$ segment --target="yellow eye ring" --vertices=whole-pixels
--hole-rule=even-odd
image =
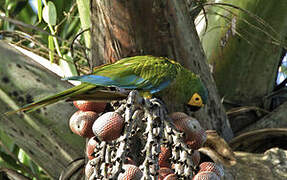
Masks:
[[[202,98],[201,97],[198,93],[194,93],[190,99],[188,103],[188,104],[192,106],[203,107],[204,105],[202,101]]]

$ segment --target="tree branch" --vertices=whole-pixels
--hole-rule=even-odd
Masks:
[[[287,114],[287,110],[286,112],[287,106],[287,102],[285,102],[270,113],[259,120],[253,124],[243,129],[239,134],[244,132],[248,132],[248,131],[260,129],[267,128],[287,128],[287,118],[286,120]]]

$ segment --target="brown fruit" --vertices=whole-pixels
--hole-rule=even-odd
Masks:
[[[98,118],[98,114],[96,112],[90,111],[83,111],[79,110],[72,115],[69,122],[70,128],[74,133],[86,138],[90,138],[90,137],[94,136],[92,129],[93,124],[96,119]]]
[[[220,180],[220,178],[216,173],[210,172],[198,172],[193,178],[192,180]]]
[[[116,139],[119,137],[120,137],[124,124],[124,120],[122,117],[122,116],[115,112],[107,112],[101,116],[94,122],[93,127],[93,131],[96,136],[101,140],[106,141],[111,141]]]
[[[137,166],[128,164],[124,164],[123,166],[124,172],[119,174],[118,179],[119,180],[137,180],[141,179],[142,175],[142,172]]]
[[[160,149],[161,149],[160,155],[159,153],[158,163],[160,167],[170,167],[170,160],[172,153],[171,154],[171,149],[167,147],[163,146],[162,145]]]
[[[200,124],[196,119],[189,116],[181,112],[175,112],[170,115],[176,128],[180,131],[185,133],[186,137],[184,140],[188,146],[192,149],[198,149],[203,145],[206,140],[206,135],[205,131],[201,126]]]
[[[86,154],[89,160],[91,160],[95,158],[93,155],[94,153],[94,149],[95,151],[96,146],[98,143],[96,139],[96,136],[94,136],[90,138],[86,146]]]
[[[204,162],[199,165],[200,169],[198,173],[204,172],[208,172],[215,173],[218,177],[222,177],[224,175],[224,171],[221,165],[211,162]]]
[[[171,120],[172,119],[174,124],[175,124],[181,120],[182,119],[189,117],[188,115],[182,112],[175,112],[171,114],[170,115]],[[180,126],[176,128],[178,129],[178,130],[183,131],[183,129],[179,129],[181,126]]]
[[[104,102],[96,102],[90,101],[81,100],[77,101],[73,101],[74,106],[80,110],[85,111],[94,111],[98,113],[100,113],[104,111],[106,106],[106,103]]]
[[[202,147],[206,140],[206,133],[204,129],[200,129],[202,130],[194,131],[186,136],[185,142],[188,146],[190,148],[196,150]]]
[[[177,129],[178,130],[186,133],[187,134],[194,132],[192,131],[197,131],[202,129],[200,123],[194,118],[186,115],[186,114],[180,112],[176,112],[171,114],[172,121]]]
[[[170,174],[166,176],[163,180],[177,180],[178,178],[176,174]]]
[[[175,172],[171,169],[166,167],[161,167],[158,172],[159,172],[159,180],[163,180],[164,178],[170,174],[173,174]]]

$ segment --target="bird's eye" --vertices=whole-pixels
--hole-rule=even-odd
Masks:
[[[198,93],[194,93],[190,100],[189,100],[188,104],[192,106],[202,107],[203,105],[203,103],[201,97]]]

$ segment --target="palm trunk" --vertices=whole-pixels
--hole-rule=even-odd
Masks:
[[[116,1],[108,0],[104,1],[96,0],[92,4],[92,58],[94,61],[94,65],[99,65],[105,63],[113,62],[123,57],[144,54],[150,54],[156,56],[166,56],[176,60],[186,67],[199,74],[200,74],[209,92],[209,102],[207,108],[195,114],[203,126],[208,129],[216,129],[226,139],[231,139],[232,133],[223,107],[217,94],[216,88],[211,75],[198,37],[191,17],[187,8],[187,4],[180,1],[166,1],[156,0],[134,1]]]

